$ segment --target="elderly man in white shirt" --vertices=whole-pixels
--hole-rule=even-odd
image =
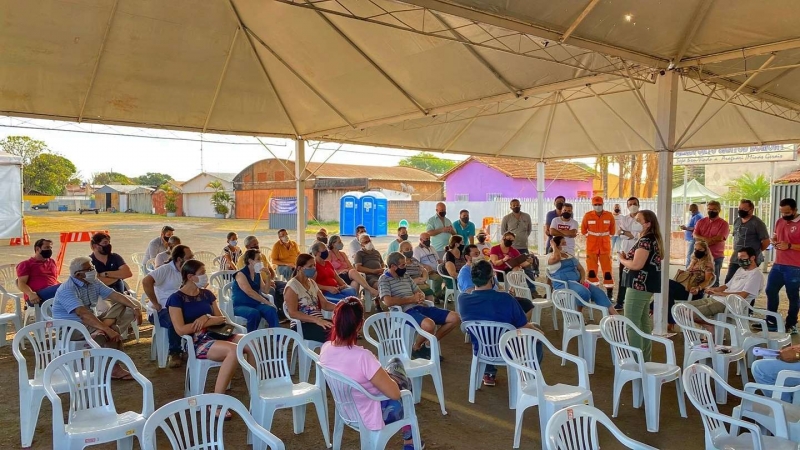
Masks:
[[[181,241],[179,237],[173,234],[168,240],[168,249],[160,253],[155,257],[154,268],[157,268],[165,264],[169,259],[171,255],[171,250],[176,246],[181,244]]]
[[[164,306],[171,295],[179,290],[182,284],[181,268],[187,260],[193,259],[193,253],[189,247],[184,245],[177,245],[172,251],[170,261],[150,272],[142,281],[143,288],[150,302],[149,309],[157,315],[161,326],[168,329],[169,349],[169,367],[174,368],[180,367],[182,362],[181,357],[182,349],[181,338],[173,328],[168,310]],[[148,320],[154,324],[155,317],[150,315]]]
[[[627,253],[632,249],[639,237],[642,227],[635,219],[640,207],[638,198],[634,197],[630,197],[627,201],[628,214],[620,215],[616,220],[619,251]],[[619,311],[624,309],[624,301],[626,290],[623,274],[624,265],[620,264],[619,266],[617,279],[618,283],[617,300],[614,309]]]

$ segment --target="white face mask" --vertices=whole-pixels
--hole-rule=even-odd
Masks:
[[[628,210],[631,214],[635,214],[638,213],[639,210],[639,206],[637,205],[630,205],[632,206],[628,206]]]
[[[94,270],[86,272],[85,271],[85,276],[84,280],[89,283],[93,282],[97,280],[97,272]]]
[[[374,250],[374,246],[371,241],[364,246],[365,250],[370,251]]]
[[[264,270],[264,266],[263,262],[258,262],[254,264],[254,269],[256,272],[260,272]]]
[[[637,222],[634,222],[631,227],[631,231],[635,233],[637,233],[641,232],[643,228],[641,224]]]
[[[280,236],[280,241],[285,244],[289,242],[289,237],[287,236],[282,236],[281,238]]]
[[[208,278],[209,277],[205,274],[201,275],[197,275],[197,281],[195,281],[195,283],[199,288],[203,288],[207,287],[209,283]]]
[[[595,212],[599,213],[603,212],[603,206],[601,205],[594,205],[593,208]]]
[[[233,240],[229,242],[229,245],[233,247],[236,247],[238,243],[238,241],[237,240]]]

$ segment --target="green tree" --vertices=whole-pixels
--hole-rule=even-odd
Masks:
[[[399,166],[412,167],[427,171],[436,174],[443,174],[459,163],[456,161],[440,158],[428,152],[422,152],[418,154],[403,159],[399,162]]]
[[[93,174],[91,183],[96,185],[113,184],[131,185],[135,183],[128,177],[120,173],[112,172],[102,172]]]
[[[4,140],[0,140],[0,150],[21,157],[24,166],[28,166],[35,158],[41,154],[49,151],[46,143],[42,141],[32,139],[27,136],[10,136]]]
[[[76,174],[76,166],[68,159],[59,155],[48,153],[43,153],[34,158],[25,169],[23,186],[26,193],[35,190],[47,195],[61,195],[66,185]]]
[[[160,186],[174,179],[169,174],[149,172],[144,175],[139,176],[132,179],[132,181],[136,184],[148,186]]]
[[[229,211],[229,205],[233,198],[225,191],[223,184],[220,181],[216,180],[209,183],[207,187],[214,190],[214,194],[212,195],[211,202],[217,214],[226,215]]]
[[[768,199],[770,196],[770,182],[763,174],[756,176],[746,171],[744,174],[732,180],[726,184],[729,189],[725,196],[725,200],[732,200],[749,199],[753,201],[758,201],[762,199]]]

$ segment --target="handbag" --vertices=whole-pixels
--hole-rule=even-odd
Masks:
[[[231,338],[234,334],[234,325],[227,323],[206,328],[206,334],[211,338],[217,340],[227,340]]]
[[[696,271],[687,271],[679,269],[676,274],[674,280],[680,284],[688,291],[692,289],[699,286],[705,279],[704,273]]]

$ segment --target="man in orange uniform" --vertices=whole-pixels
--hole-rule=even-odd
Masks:
[[[592,198],[593,211],[585,214],[582,221],[581,232],[587,238],[586,249],[587,281],[594,284],[599,284],[598,273],[598,261],[603,270],[603,284],[610,298],[613,292],[614,282],[612,277],[611,246],[611,238],[615,233],[615,220],[612,213],[603,209],[603,197],[596,196]]]

